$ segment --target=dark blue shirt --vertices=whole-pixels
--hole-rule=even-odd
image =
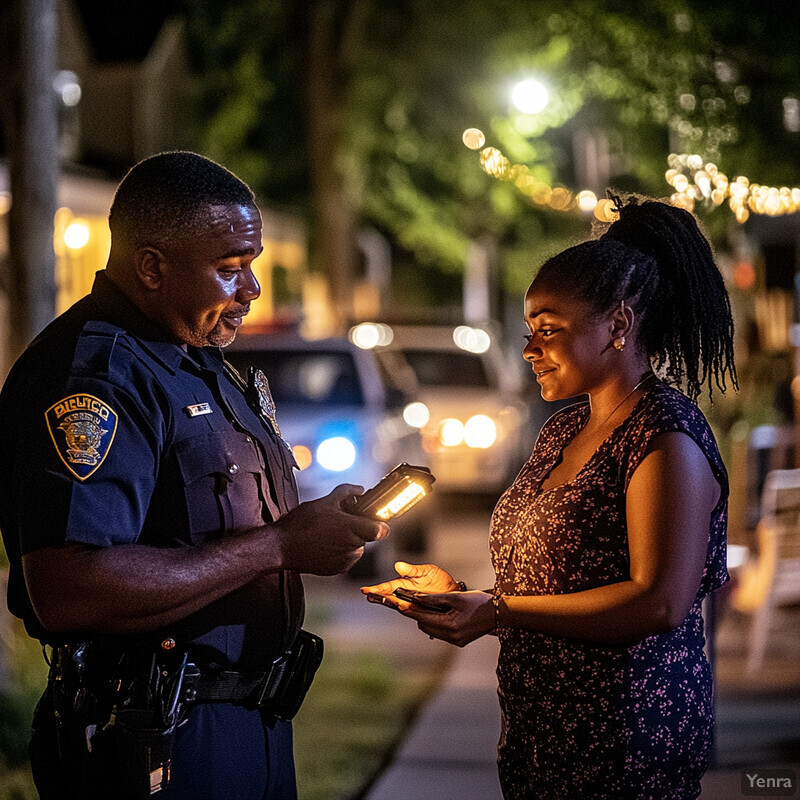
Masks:
[[[0,394],[0,413],[5,433],[0,439],[0,525],[10,562],[8,608],[23,620],[30,635],[52,643],[56,638],[43,628],[32,609],[21,570],[22,554],[71,542],[100,547],[137,543],[158,547],[187,547],[232,535],[276,519],[298,504],[291,452],[269,422],[252,408],[217,348],[184,348],[174,343],[138,309],[102,271],[89,294],[48,326],[15,364]],[[286,572],[261,577],[154,635],[169,635],[189,647],[200,664],[259,668],[283,651],[303,621],[303,595],[299,574]]]

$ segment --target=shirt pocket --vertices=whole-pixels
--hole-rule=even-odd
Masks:
[[[263,524],[261,487],[262,471],[254,445],[247,435],[234,431],[210,431],[204,434],[180,441],[175,446],[175,452],[184,490],[191,540],[196,543],[220,537],[232,532],[241,531]]]

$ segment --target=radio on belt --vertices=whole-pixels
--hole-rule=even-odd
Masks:
[[[373,518],[377,520],[384,521],[401,516],[431,492],[435,478],[427,467],[411,465],[404,462],[394,468],[373,487],[360,496],[350,496],[341,503],[341,508],[349,513]]]

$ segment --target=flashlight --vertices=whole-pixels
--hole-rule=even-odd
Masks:
[[[379,520],[385,521],[402,515],[430,493],[435,478],[427,467],[410,465],[404,461],[393,469],[372,488],[360,496],[351,496],[342,501],[341,508],[346,512]]]

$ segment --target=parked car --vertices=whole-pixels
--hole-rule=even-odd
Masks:
[[[369,346],[377,357],[386,382],[404,393],[409,401],[402,411],[406,422],[417,429],[426,464],[437,477],[437,491],[497,494],[506,488],[530,452],[523,434],[528,409],[519,399],[519,370],[506,360],[497,341],[485,330],[462,326],[389,326],[366,323],[351,330],[351,339],[362,346]]]
[[[372,487],[388,471],[402,461],[420,461],[419,436],[403,420],[395,391],[385,386],[374,353],[358,348],[344,337],[310,341],[296,335],[249,333],[242,331],[232,345],[225,350],[225,358],[244,376],[251,365],[262,370],[267,377],[277,410],[277,420],[283,436],[291,446],[299,467],[297,480],[301,501],[314,499],[326,494],[342,482]],[[386,552],[388,561],[392,547],[382,542],[369,547],[373,562],[378,548]]]
[[[340,483],[355,483],[368,487],[375,484],[388,470],[401,460],[409,460],[401,444],[405,436],[411,447],[416,444],[397,407],[393,409],[390,394],[384,384],[373,353],[358,348],[342,337],[310,341],[296,335],[251,334],[243,332],[225,352],[226,359],[244,375],[250,365],[261,369],[267,377],[276,406],[278,423],[285,439],[291,445],[300,469],[297,477],[301,500],[313,499],[327,493]]]

